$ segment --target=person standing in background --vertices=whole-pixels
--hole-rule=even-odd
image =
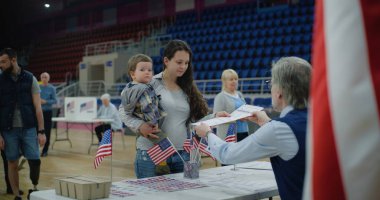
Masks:
[[[40,75],[41,82],[42,82],[40,86],[41,92],[40,94],[41,98],[41,102],[43,113],[44,121],[44,125],[46,137],[46,142],[42,151],[41,156],[42,157],[46,157],[48,154],[48,150],[50,143],[50,139],[52,123],[52,105],[56,103],[57,101],[56,94],[56,90],[54,86],[50,84],[49,83],[50,79],[50,75],[46,72],[45,72]]]
[[[217,94],[215,98],[214,103],[213,113],[216,113],[220,111],[225,111],[231,113],[238,108],[246,103],[243,94],[237,90],[238,86],[238,74],[232,69],[227,69],[223,71],[221,78],[222,82],[222,91],[218,94]],[[242,140],[248,136],[248,127],[247,122],[242,121],[238,120],[236,123],[237,140],[238,142]],[[226,136],[227,130],[230,124],[225,124],[217,126],[217,135],[223,140]]]
[[[38,143],[41,147],[45,144],[46,140],[40,94],[40,89],[36,79],[33,74],[21,68],[17,62],[17,55],[16,51],[10,48],[6,48],[0,51],[0,67],[3,72],[0,76],[0,149],[5,149],[5,153],[8,163],[8,175],[12,190],[16,200],[22,199],[19,190],[19,179],[18,166],[21,153],[27,158],[30,169],[30,178],[34,187],[29,190],[28,198],[31,192],[37,191],[37,187],[39,179],[41,162]]]

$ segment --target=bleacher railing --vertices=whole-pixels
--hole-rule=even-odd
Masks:
[[[106,54],[107,54],[119,51],[125,51],[133,47],[134,48],[141,48],[141,47],[140,43],[136,43],[131,38],[130,40],[118,41],[111,41],[93,44],[86,45],[85,50],[85,56],[101,55]]]
[[[106,84],[104,81],[88,81],[90,82],[79,83],[79,82],[71,84],[61,89],[57,92],[57,96],[59,100],[58,104],[63,106],[63,101],[64,97],[87,96],[95,97],[99,97],[105,93],[109,93],[112,97],[116,97],[120,96],[122,90],[123,90],[127,83]],[[263,77],[261,78],[243,78],[239,79],[239,86],[238,90],[245,94],[266,94],[270,93],[270,89],[268,86],[268,82],[270,79],[270,77]],[[196,80],[195,83],[200,91],[206,96],[214,95],[218,93],[222,90],[222,82],[218,79],[216,80]]]

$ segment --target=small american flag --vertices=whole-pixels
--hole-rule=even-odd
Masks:
[[[82,103],[80,106],[80,112],[82,112],[93,108],[94,104],[94,102],[92,101],[87,101],[89,102]]]
[[[211,154],[211,153],[208,149],[208,143],[206,138],[202,138],[200,141],[199,148],[200,152],[201,152],[207,155],[208,156],[210,156],[214,161],[215,159]]]
[[[230,124],[228,128],[225,140],[227,142],[236,142],[236,138],[235,131],[236,126],[233,122],[233,124]]]
[[[168,138],[165,138],[158,143],[147,151],[152,160],[156,165],[167,159],[169,157],[176,152],[175,148],[172,145]]]
[[[109,129],[105,131],[102,139],[99,145],[94,162],[94,165],[95,169],[99,166],[104,157],[112,155],[112,134],[110,129]]]
[[[189,133],[187,133],[187,137],[185,141],[184,142],[183,147],[186,152],[190,153],[191,150],[194,149],[198,148],[199,143],[195,137],[195,133],[193,132]]]

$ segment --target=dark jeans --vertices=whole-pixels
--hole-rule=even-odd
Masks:
[[[95,131],[99,141],[99,143],[101,142],[103,133],[107,130],[110,129],[111,129],[111,125],[109,124],[102,124],[100,125],[96,127],[95,126]]]
[[[51,131],[52,123],[52,111],[43,111],[44,123],[44,128],[46,136],[46,142],[42,151],[42,153],[47,153],[49,148],[50,142]]]
[[[5,153],[2,149],[1,151],[1,156],[3,160],[4,168],[4,174],[7,190],[7,191],[12,189],[11,188],[11,187],[8,176],[8,164]]]

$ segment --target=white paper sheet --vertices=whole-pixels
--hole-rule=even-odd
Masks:
[[[200,123],[204,123],[208,125],[209,126],[214,126],[231,122],[247,117],[252,116],[252,115],[254,112],[263,110],[263,107],[256,106],[250,105],[244,104],[246,105],[243,105],[230,114],[232,116],[228,117],[218,117],[200,122],[192,123],[192,125],[196,126],[200,124]]]

